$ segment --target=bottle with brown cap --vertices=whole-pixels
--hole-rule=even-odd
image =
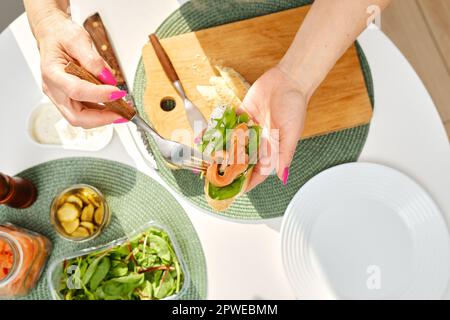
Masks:
[[[31,206],[35,201],[37,196],[37,192],[35,186],[29,181],[25,179],[18,177],[11,177],[0,173],[0,205],[5,205],[14,208],[23,209]]]

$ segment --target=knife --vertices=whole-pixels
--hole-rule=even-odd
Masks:
[[[117,86],[122,90],[126,90],[128,93],[128,87],[123,73],[113,48],[111,44],[110,40],[99,13],[95,13],[95,14],[86,19],[84,23],[84,27],[91,37],[97,50],[102,57],[108,64],[111,68],[114,76],[117,81]],[[132,100],[132,97],[129,98]]]
[[[98,52],[111,68],[112,72],[116,79],[118,88],[127,92],[127,95],[124,99],[136,109],[136,106],[132,95],[126,82],[125,77],[110,41],[108,34],[99,13],[95,13],[95,14],[86,19],[83,25],[85,29],[91,37]],[[140,141],[135,141],[139,149],[145,149],[146,151],[141,150],[142,155],[151,163],[152,167],[155,167],[155,162],[151,148],[148,141],[145,137],[143,130],[138,127],[137,130],[140,137],[136,137],[136,134],[133,133],[134,130],[129,130],[135,139]],[[139,146],[141,141],[143,146]]]

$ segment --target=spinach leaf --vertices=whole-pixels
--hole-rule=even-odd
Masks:
[[[127,256],[130,252],[128,246],[128,244],[126,243],[115,249],[114,250],[113,252],[114,256],[119,257],[123,257]]]
[[[112,267],[109,274],[111,278],[112,277],[121,277],[127,275],[128,271],[128,265],[121,261],[113,260],[112,265]]]
[[[154,294],[156,298],[161,299],[167,296],[169,296],[171,291],[174,286],[174,280],[170,272],[166,270],[163,274],[161,278],[161,280],[159,286],[155,289]]]
[[[151,282],[146,280],[144,283],[145,284],[141,287],[143,288],[139,290],[138,294],[141,300],[151,300],[153,297],[153,287]]]
[[[83,285],[87,285],[87,284],[94,273],[95,272],[100,261],[107,253],[103,253],[103,254],[94,259],[87,269],[86,272],[82,278],[82,283]]]
[[[100,261],[98,265],[98,266],[90,279],[89,284],[90,289],[92,290],[96,290],[102,280],[105,278],[109,271],[111,266],[110,259],[107,257],[103,257]]]
[[[84,289],[84,293],[88,300],[97,300],[96,295],[94,293],[90,292],[86,286],[84,286],[83,289]]]
[[[245,175],[241,175],[233,181],[230,185],[223,187],[219,187],[215,186],[210,183],[209,186],[208,191],[209,195],[212,199],[221,200],[228,199],[233,197],[240,193],[241,190],[245,181]]]
[[[158,255],[162,260],[166,262],[170,262],[171,256],[169,249],[169,244],[162,238],[156,235],[151,234],[149,237],[150,248],[154,249]]]
[[[104,299],[108,298],[123,299],[130,298],[133,290],[142,285],[144,281],[144,274],[132,274],[122,277],[116,278],[110,279],[112,280],[105,281],[101,288],[102,294],[104,294]]]

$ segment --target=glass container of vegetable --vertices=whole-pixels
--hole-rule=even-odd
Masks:
[[[178,246],[170,231],[162,225],[150,222],[128,236],[117,240],[103,246],[82,250],[75,254],[58,260],[51,265],[47,272],[47,279],[53,299],[58,300],[147,300],[178,299],[188,289],[190,278]]]
[[[64,190],[57,195],[52,202],[50,212],[50,221],[59,235],[67,240],[79,242],[91,240],[97,237],[110,221],[110,214],[109,207],[103,194],[96,188],[92,186],[84,184],[77,184]]]
[[[6,223],[0,226],[0,297],[10,298],[22,296],[28,294],[35,286],[40,277],[48,257],[51,251],[51,242],[45,237],[41,235],[23,228],[18,227],[12,224]]]

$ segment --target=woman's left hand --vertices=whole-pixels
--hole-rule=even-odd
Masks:
[[[299,84],[278,66],[269,70],[254,83],[247,94],[242,105],[242,110],[248,113],[254,121],[263,127],[263,134],[261,144],[262,153],[260,151],[258,162],[253,171],[252,177],[247,189],[248,192],[262,182],[276,169],[277,175],[284,185],[288,184],[289,168],[301,133],[303,129],[308,99],[302,91]]]

